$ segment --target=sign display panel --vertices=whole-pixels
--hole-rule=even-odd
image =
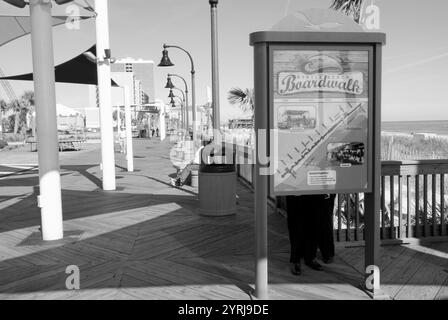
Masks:
[[[364,192],[368,191],[369,153],[369,49],[320,50],[300,48],[274,48],[271,52],[273,101],[270,114],[271,128],[277,130],[273,142],[273,158],[275,170],[271,183],[274,195],[322,193],[337,193],[349,191]]]

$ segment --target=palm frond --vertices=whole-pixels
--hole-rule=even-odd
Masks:
[[[254,107],[254,96],[253,89],[244,89],[244,90],[240,88],[232,88],[228,93],[228,102],[234,105],[239,105],[243,110],[244,111],[253,111]]]
[[[7,101],[1,100],[0,101],[0,111],[6,111],[8,107],[7,103],[5,102]]]
[[[362,4],[362,0],[333,0],[333,2],[330,8],[341,12],[349,16],[352,16],[354,20],[358,23],[359,23],[361,11]]]

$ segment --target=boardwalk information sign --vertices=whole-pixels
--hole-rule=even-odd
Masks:
[[[273,143],[275,170],[271,183],[275,195],[315,193],[334,193],[344,191],[366,192],[368,188],[369,156],[369,49],[320,49],[299,47],[274,47],[271,52],[272,79],[273,91],[270,120],[272,128],[277,131]]]

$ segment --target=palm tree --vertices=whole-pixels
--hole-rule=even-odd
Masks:
[[[14,112],[14,128],[13,132],[14,134],[18,133],[19,129],[20,122],[20,118],[22,107],[19,100],[18,99],[14,99],[16,100],[10,102],[8,108]]]
[[[352,16],[355,21],[355,22],[359,23],[360,22],[360,18],[362,5],[363,0],[333,0],[333,2],[330,8],[335,10],[340,11],[349,16]]]
[[[12,101],[7,105],[7,109],[13,110],[14,114],[14,133],[18,133],[21,127],[25,124],[26,129],[30,129],[27,126],[27,118],[28,114],[33,112],[35,103],[34,98],[34,91],[25,91],[20,98]]]
[[[238,88],[232,88],[228,93],[228,101],[233,105],[239,105],[241,109],[245,112],[252,112],[252,120],[254,117],[254,94],[253,89],[247,89],[249,88],[244,89]]]
[[[3,113],[7,111],[8,107],[7,103],[2,99],[1,101],[0,99],[0,132],[2,136],[0,137],[2,138],[4,133],[3,122]]]

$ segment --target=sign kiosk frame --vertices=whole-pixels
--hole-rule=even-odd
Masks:
[[[381,87],[382,47],[385,43],[386,37],[385,33],[349,32],[306,32],[284,31],[264,31],[250,34],[250,45],[254,47],[254,74],[255,112],[256,156],[254,181],[255,197],[256,258],[255,283],[255,296],[260,299],[268,299],[267,217],[267,200],[269,194],[278,195],[365,193],[365,275],[366,283],[360,286],[375,299],[382,296],[377,275],[370,271],[379,266],[380,224],[380,191],[381,169],[380,149],[381,127]],[[274,73],[274,53],[280,50],[292,50],[298,53],[302,51],[347,51],[368,51],[368,66],[365,104],[362,124],[367,125],[364,140],[366,151],[363,164],[365,178],[363,183],[350,185],[331,183],[306,188],[306,179],[289,182],[288,187],[282,190],[277,190],[274,182],[278,168],[277,149],[270,155],[271,144],[287,144],[286,139],[279,140],[275,120],[274,108],[278,97],[278,86],[273,79],[279,75]],[[304,153],[312,152],[309,147],[306,151],[298,150],[287,154],[292,159]],[[296,160],[294,168],[289,167],[288,171],[300,172],[300,161]],[[338,102],[346,96],[350,96],[351,101],[357,101],[353,95],[340,95]],[[308,91],[321,91],[310,89],[310,82],[303,86]],[[295,95],[296,103],[301,101],[301,95]],[[341,111],[345,115],[350,116],[351,110]],[[322,140],[328,143],[332,140],[326,136]],[[325,108],[325,104],[319,101],[318,105]],[[336,127],[341,127],[341,123],[349,123],[342,120]],[[344,170],[336,173],[342,177]],[[315,156],[322,157],[322,151]],[[293,89],[299,91],[300,85]],[[294,73],[298,77],[303,73]],[[315,134],[323,135],[322,131]],[[301,165],[306,168],[306,162]],[[314,163],[312,159],[307,163]],[[374,285],[367,285],[368,281]],[[312,142],[314,137],[309,137]],[[290,105],[294,106],[294,100]],[[292,140],[298,136],[293,136]],[[351,171],[346,171],[345,175]]]

